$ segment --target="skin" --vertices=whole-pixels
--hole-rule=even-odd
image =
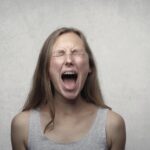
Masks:
[[[50,139],[52,139],[61,143],[68,143],[73,141],[77,141],[86,135],[90,129],[95,118],[98,108],[97,106],[85,102],[80,95],[80,92],[84,84],[85,80],[87,76],[91,71],[88,60],[88,56],[84,49],[84,45],[82,41],[76,34],[72,33],[67,33],[60,36],[56,41],[53,47],[50,63],[50,67],[49,71],[50,77],[55,89],[55,94],[54,98],[55,104],[55,126],[53,130],[49,132],[47,131],[44,136]],[[126,138],[125,125],[123,118],[118,114],[114,112],[109,110],[107,116],[106,125],[106,129],[107,143],[109,150],[124,150],[125,142]],[[30,111],[26,111],[20,113],[14,117],[12,121],[11,130],[11,134],[12,144],[13,150],[27,150],[28,130],[28,125],[29,121]],[[74,69],[78,74],[78,78],[76,83],[70,86],[64,84],[61,80],[61,73],[65,71],[69,71]],[[43,105],[40,110],[41,126],[42,130],[44,130],[45,125],[49,122],[50,118],[47,105]],[[59,50],[63,50],[65,55],[64,55],[58,59],[58,57],[54,57],[54,54]],[[78,49],[83,52],[83,55],[72,55],[74,50]]]
[[[50,63],[50,71],[49,69],[50,74],[50,78],[56,90],[55,89],[56,92],[55,97],[58,97],[62,99],[68,100],[72,100],[77,98],[77,96],[79,96],[81,90],[84,84],[85,80],[87,76],[91,71],[89,66],[89,62],[88,55],[85,50],[83,41],[75,34],[73,33],[67,33],[60,36],[55,43],[53,47],[51,60]],[[78,79],[77,79],[75,88],[66,88],[63,83],[61,78],[61,74],[67,71],[76,71],[78,74]],[[57,54],[62,53],[63,55],[59,57],[55,57],[56,52]],[[78,54],[76,56],[76,53],[80,53]],[[54,98],[57,99],[59,99],[58,98]]]

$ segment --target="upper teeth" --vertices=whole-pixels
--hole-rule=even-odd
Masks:
[[[77,74],[73,71],[67,71],[63,73],[66,74],[70,74],[68,75],[73,74]]]

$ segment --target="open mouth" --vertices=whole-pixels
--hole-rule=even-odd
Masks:
[[[78,75],[75,71],[68,71],[64,72],[61,76],[62,80],[65,81],[74,81],[74,83],[77,79]]]
[[[77,81],[76,83],[78,76],[77,72],[73,71],[65,71],[61,76],[63,82],[63,86],[65,90],[67,90],[71,91],[76,89],[77,87]]]

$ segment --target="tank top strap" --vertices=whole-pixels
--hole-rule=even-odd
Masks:
[[[96,126],[98,127],[94,128],[96,129],[94,130],[102,136],[106,137],[106,122],[108,109],[100,108],[99,109],[97,113],[97,122]]]
[[[30,146],[34,144],[31,143],[35,143],[39,141],[40,141],[41,137],[41,127],[39,114],[38,110],[39,111],[38,109],[32,109],[30,113],[29,122],[28,138],[28,147],[30,150]]]
[[[90,141],[93,141],[94,138],[94,141],[95,145],[99,145],[100,147],[98,148],[102,149],[106,149],[109,147],[107,147],[106,132],[106,122],[108,109],[100,108],[99,108],[97,112],[97,116],[94,124],[93,125],[91,132],[91,134],[90,132],[88,139],[89,137]]]

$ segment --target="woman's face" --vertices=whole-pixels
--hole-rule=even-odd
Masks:
[[[80,37],[77,34],[70,32],[69,33],[65,33],[59,36],[54,44],[51,52],[50,67],[49,66],[50,79],[54,86],[55,90],[55,96],[60,95],[64,97],[66,99],[74,99],[78,96],[79,96],[82,89],[84,85],[86,79],[89,72],[91,72],[89,65],[89,59],[85,49],[84,44]]]

